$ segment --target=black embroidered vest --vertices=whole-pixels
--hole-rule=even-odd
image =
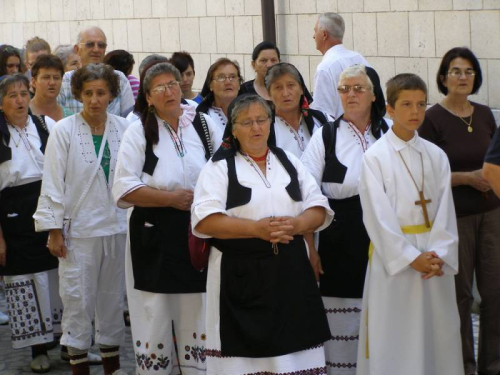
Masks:
[[[251,200],[252,188],[244,187],[239,183],[236,172],[234,156],[231,156],[226,159],[228,168],[228,191],[226,205],[226,210],[247,204]],[[286,155],[286,153],[280,148],[273,146],[269,146],[270,150],[274,153],[289,175],[291,179],[289,185],[287,185],[286,190],[292,199],[297,202],[302,201],[302,197],[298,180],[298,175],[297,171]]]
[[[1,113],[0,116],[0,164],[4,162],[12,159],[12,150],[8,145],[10,141],[10,131],[9,133],[7,122],[3,113]],[[49,134],[47,127],[44,120],[44,116],[38,116],[30,115],[35,125],[41,141],[41,145],[40,150],[44,154]]]

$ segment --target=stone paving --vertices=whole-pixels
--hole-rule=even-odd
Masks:
[[[34,375],[30,368],[31,356],[31,350],[27,348],[16,350],[12,349],[10,336],[11,335],[10,325],[2,325],[0,328],[0,375]],[[125,345],[121,347],[120,353],[121,361],[121,368],[130,375],[135,374],[135,368],[134,353],[130,327],[126,327]],[[51,366],[50,375],[71,375],[70,363],[60,359],[60,345],[49,351],[49,355]],[[5,312],[6,303],[2,285],[0,285],[0,311]],[[103,375],[102,365],[90,367],[92,375]],[[90,352],[99,353],[99,348],[95,346],[90,349]]]
[[[29,365],[31,357],[31,352],[29,348],[25,349],[13,350],[11,346],[10,333],[9,325],[0,326],[0,375],[32,375]],[[135,369],[134,354],[130,327],[127,327],[126,334],[125,345],[121,347],[121,368],[130,375],[135,374]],[[47,374],[56,375],[71,375],[70,364],[60,359],[60,346],[49,351],[49,355],[51,363],[51,371]],[[103,374],[102,366],[91,366],[91,375]],[[473,313],[473,319],[476,336],[476,346],[477,344],[477,331],[479,324],[479,320],[477,315]],[[0,296],[0,305],[4,311],[5,301],[1,293]],[[99,352],[98,348],[95,346],[90,350],[95,353]]]

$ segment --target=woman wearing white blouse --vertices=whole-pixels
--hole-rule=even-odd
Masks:
[[[47,234],[35,232],[32,216],[35,211],[40,192],[45,150],[49,133],[54,123],[52,119],[28,115],[30,98],[28,78],[21,74],[6,76],[0,83],[0,262],[0,273],[4,278],[8,308],[11,322],[13,348],[31,347],[33,360],[30,365],[33,372],[48,372],[50,367],[45,343],[53,341],[53,324],[51,307],[50,288],[57,297],[57,260],[46,250]]]
[[[141,119],[131,124],[124,137],[120,151],[113,191],[114,199],[121,208],[131,208],[126,256],[126,282],[132,332],[136,357],[136,370],[138,374],[154,373],[168,375],[181,372],[186,375],[205,374],[205,360],[204,353],[206,334],[204,322],[205,306],[206,271],[200,272],[191,265],[188,248],[188,230],[193,192],[199,173],[211,155],[211,151],[220,144],[221,135],[211,118],[203,114],[197,114],[192,106],[181,104],[180,71],[169,63],[158,63],[147,70],[142,81],[136,109],[141,106]]]
[[[82,112],[59,121],[54,128],[47,146],[42,188],[37,210],[34,216],[37,231],[50,231],[48,246],[51,253],[59,259],[60,292],[64,307],[62,325],[63,333],[60,344],[67,345],[73,374],[89,375],[89,363],[88,350],[91,346],[94,320],[96,329],[95,342],[99,344],[105,375],[119,373],[119,347],[122,343],[124,336],[123,307],[124,252],[126,225],[126,212],[115,207],[111,194],[117,156],[123,134],[129,123],[123,118],[107,113],[108,104],[119,94],[119,81],[112,68],[104,64],[90,64],[74,72],[71,83],[73,95],[84,104]]]
[[[275,115],[272,122],[269,139],[269,143],[292,153],[299,158],[301,157],[314,132],[329,121],[334,121],[330,116],[320,111],[312,109],[308,106],[312,102],[312,98],[299,71],[292,64],[286,63],[278,63],[269,68],[265,77],[266,88],[270,95],[275,109]]]
[[[323,344],[330,336],[323,305],[307,255],[303,234],[320,230],[331,222],[333,214],[315,182],[299,160],[290,153],[267,144],[271,112],[264,99],[256,95],[246,95],[236,99],[229,108],[229,120],[224,137],[224,143],[201,172],[196,186],[192,208],[192,224],[194,235],[213,238],[209,261],[207,285],[207,340],[206,345],[207,375],[226,374],[326,374]]]
[[[369,239],[362,218],[362,212],[358,189],[361,164],[364,153],[372,145],[389,129],[383,117],[385,110],[385,101],[377,73],[371,68],[360,65],[355,65],[344,70],[340,77],[338,90],[345,113],[333,123],[328,124],[314,134],[302,158],[303,163],[315,178],[322,191],[329,199],[330,206],[335,212],[335,221],[319,235],[318,253],[311,244],[311,261],[320,285],[332,336],[325,346],[329,375],[354,375],[356,371],[356,360],[363,288],[368,258]]]

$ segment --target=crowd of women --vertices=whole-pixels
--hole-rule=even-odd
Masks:
[[[280,62],[280,51],[270,42],[258,44],[251,57],[256,79],[244,82],[238,63],[222,57],[209,68],[201,93],[193,92],[194,62],[188,52],[175,52],[170,59],[157,55],[148,56],[139,68],[140,80],[132,76],[133,56],[122,49],[108,53],[102,63],[81,67],[73,49],[61,45],[54,54],[41,54],[30,64],[31,80],[24,76],[19,51],[11,46],[0,47],[0,226],[0,273],[4,278],[14,348],[31,346],[33,372],[49,371],[48,346],[59,334],[74,375],[89,374],[89,364],[102,362],[105,374],[120,374],[119,350],[124,338],[123,299],[126,288],[137,373],[192,374],[355,374],[363,293],[370,240],[364,224],[358,189],[362,155],[390,129],[382,85],[374,68],[356,65],[343,70],[338,87],[344,114],[336,119],[309,106],[313,100],[299,71],[292,64]],[[471,322],[473,273],[482,298],[479,367],[483,374],[499,373],[500,298],[498,289],[500,202],[481,175],[483,159],[497,126],[489,107],[467,100],[482,84],[480,63],[468,48],[454,48],[444,55],[435,81],[445,99],[428,110],[419,135],[438,145],[448,155],[460,240],[460,269],[456,281],[465,374],[476,373]],[[106,112],[109,103],[121,93],[117,69],[129,78],[136,102],[127,119]],[[84,105],[82,112],[74,113],[56,103],[63,75],[70,69],[77,69],[71,78],[71,94]],[[102,359],[88,352],[93,341],[98,344]]]

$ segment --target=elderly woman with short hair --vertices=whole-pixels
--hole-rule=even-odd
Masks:
[[[45,150],[50,130],[54,124],[53,120],[47,117],[43,118],[28,114],[29,106],[29,80],[23,75],[18,73],[4,78],[0,83],[0,274],[4,278],[7,302],[11,323],[13,348],[32,347],[32,356],[31,369],[35,372],[47,372],[51,368],[45,344],[54,340],[49,284],[53,290],[57,290],[57,260],[46,250],[47,234],[35,232],[32,217],[35,211],[40,192]]]
[[[309,108],[312,98],[306,87],[303,79],[300,73],[292,64],[286,63],[278,63],[269,68],[265,77],[265,84],[274,105],[275,115],[272,122],[270,131],[269,142],[292,153],[299,158],[301,157],[314,132],[333,118],[320,111]]]
[[[64,307],[62,324],[63,334],[60,343],[67,346],[74,375],[89,374],[88,350],[92,342],[92,321],[95,320],[96,330],[95,341],[100,347],[105,375],[120,373],[119,349],[124,337],[123,308],[124,255],[126,233],[126,212],[117,208],[114,204],[111,193],[119,147],[128,122],[123,118],[107,113],[107,106],[119,93],[119,79],[112,68],[104,64],[90,64],[74,72],[71,83],[72,93],[83,105],[83,111],[58,122],[48,140],[41,193],[34,218],[37,231],[50,231],[48,246],[51,253],[59,259],[60,292]]]
[[[328,365],[328,375],[355,375],[363,288],[368,258],[369,237],[363,223],[362,210],[358,190],[360,170],[364,153],[389,129],[383,117],[385,113],[385,100],[378,76],[374,69],[361,65],[354,65],[344,70],[340,76],[338,90],[344,111],[343,115],[333,123],[329,123],[315,133],[302,157],[303,163],[315,179],[335,213],[335,221],[319,235],[318,253],[309,238],[311,263],[318,279],[326,310],[332,336],[325,346]]]
[[[326,227],[334,216],[315,181],[296,157],[292,154],[274,146],[268,146],[271,111],[264,99],[256,95],[245,95],[236,99],[229,108],[229,119],[224,136],[224,142],[212,159],[204,168],[197,182],[192,209],[192,225],[196,236],[212,238],[208,269],[207,292],[207,332],[206,353],[208,374],[326,374],[323,344],[330,336],[324,309],[309,261],[303,235]]]
[[[124,137],[120,151],[112,195],[120,208],[132,208],[129,223],[129,238],[126,255],[126,277],[127,293],[136,361],[137,374],[161,374],[168,375],[181,372],[185,374],[205,374],[205,358],[206,334],[204,321],[205,306],[206,270],[201,272],[192,266],[188,246],[188,233],[193,192],[200,171],[210,157],[213,149],[220,144],[221,134],[209,116],[196,113],[194,107],[181,103],[180,71],[169,63],[157,63],[145,71],[142,86],[135,109],[141,113],[141,118],[130,125]]]
[[[79,55],[75,53],[73,45],[60,45],[54,50],[53,54],[61,59],[63,63],[64,69],[65,72],[75,70],[81,68],[81,59]]]

